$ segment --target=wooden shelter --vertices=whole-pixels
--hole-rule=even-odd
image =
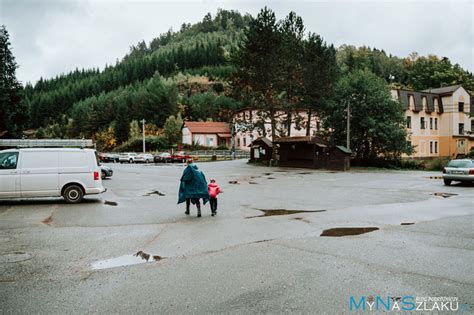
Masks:
[[[264,164],[268,164],[270,160],[272,157],[273,148],[273,144],[268,138],[264,137],[260,137],[252,142],[249,146],[251,148],[250,153],[250,161],[253,162],[261,162]]]
[[[316,136],[301,136],[299,137],[285,137],[279,138],[274,141],[274,148],[277,149],[278,165],[283,166],[313,168],[322,168],[345,171],[350,169],[350,159],[351,151],[343,146],[329,146],[327,142]]]

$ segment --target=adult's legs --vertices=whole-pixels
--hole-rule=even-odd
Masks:
[[[190,214],[190,204],[191,200],[192,199],[188,198],[186,200],[186,209],[185,214],[188,215]]]
[[[201,211],[200,202],[199,198],[195,198],[194,200],[193,198],[193,203],[195,203],[197,208],[197,217],[201,217]]]

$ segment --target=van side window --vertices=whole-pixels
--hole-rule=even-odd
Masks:
[[[0,169],[16,169],[18,158],[18,152],[10,152],[6,153],[0,153]]]

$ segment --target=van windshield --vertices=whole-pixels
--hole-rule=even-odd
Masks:
[[[0,169],[16,169],[18,157],[18,152],[9,152],[5,153],[0,153]]]

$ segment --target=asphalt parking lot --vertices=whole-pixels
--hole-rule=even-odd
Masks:
[[[300,169],[270,168],[248,165],[242,160],[198,164],[208,178],[215,178],[225,192],[219,196],[218,216],[212,218],[208,204],[203,209],[203,216],[197,219],[195,208],[186,217],[183,205],[176,205],[179,179],[184,166],[176,164],[156,165],[133,165],[107,164],[114,169],[114,178],[103,181],[107,192],[97,197],[89,197],[80,205],[68,205],[59,199],[33,200],[0,202],[0,313],[243,313],[350,313],[349,297],[374,296],[457,297],[466,313],[474,313],[474,186],[468,185],[444,186],[437,172],[366,170],[354,170],[346,173]],[[324,232],[337,237],[321,236],[324,230],[337,229]],[[363,230],[345,230],[339,228],[367,228]],[[363,233],[358,235],[339,236],[345,233]]]

